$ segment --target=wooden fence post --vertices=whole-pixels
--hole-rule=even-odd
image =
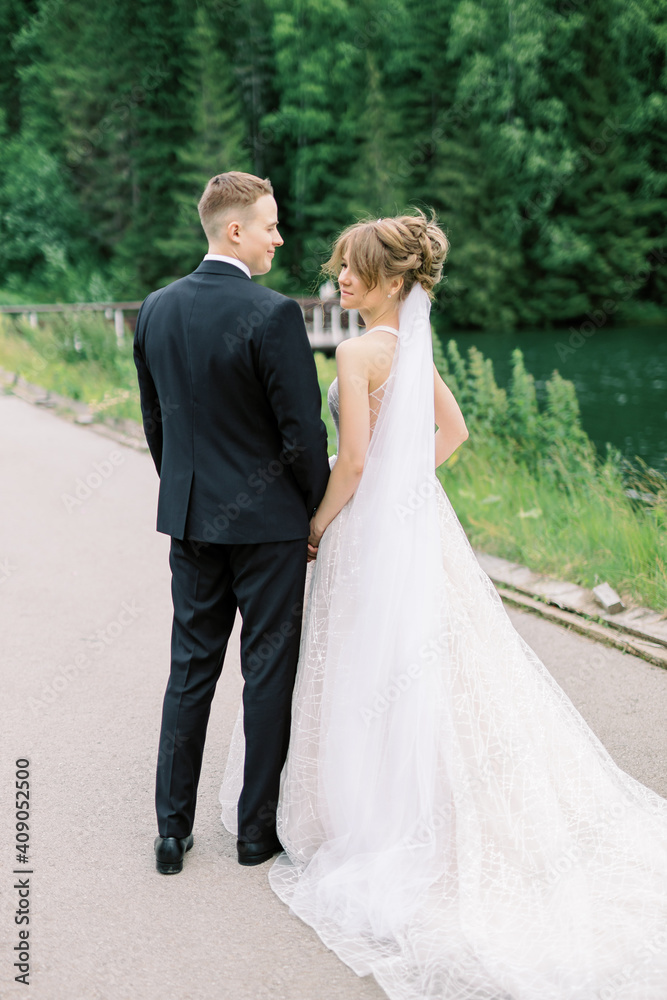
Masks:
[[[314,305],[313,310],[313,333],[315,337],[321,337],[324,327],[324,322],[323,318],[324,312],[323,307],[319,305]]]
[[[341,323],[341,307],[337,304],[332,306],[331,311],[331,329],[333,341],[336,346],[343,338],[343,333]]]
[[[123,312],[122,309],[114,309],[114,323],[116,338],[119,345],[124,340],[125,332]]]

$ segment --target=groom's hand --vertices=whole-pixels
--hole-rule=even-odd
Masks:
[[[308,545],[307,558],[307,562],[311,562],[315,560],[317,556],[317,547],[312,545],[309,541]]]
[[[323,531],[318,528],[314,516],[310,522],[310,534],[308,540],[308,562],[313,561],[317,556],[317,551],[323,532]]]

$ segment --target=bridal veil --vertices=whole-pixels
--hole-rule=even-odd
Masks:
[[[428,295],[416,284],[402,305],[396,350],[358,490],[325,532],[308,581],[289,753],[282,777],[277,830],[285,850],[270,870],[271,887],[358,975],[373,974],[391,999],[401,1000],[667,1000],[667,801],[621,771],[535,654],[514,629],[491,582],[482,571],[434,471],[433,367]],[[242,720],[239,716],[221,794],[224,824],[234,831],[243,756]]]

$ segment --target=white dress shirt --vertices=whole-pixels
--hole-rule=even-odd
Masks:
[[[246,274],[248,278],[251,278],[251,272],[247,265],[242,261],[236,258],[218,254],[207,253],[204,257],[204,260],[215,260],[220,261],[234,265],[242,270]]]

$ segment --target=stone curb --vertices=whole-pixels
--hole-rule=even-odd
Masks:
[[[0,388],[3,392],[13,394],[29,403],[52,410],[58,416],[80,425],[85,426],[103,436],[139,451],[149,451],[141,426],[132,420],[112,418],[103,418],[97,422],[89,404],[68,398],[28,382],[20,376],[0,368]]]
[[[561,624],[599,641],[631,653],[659,666],[667,668],[667,615],[645,608],[630,608],[614,615],[606,614],[596,601],[592,592],[582,587],[535,573],[526,567],[476,550],[478,562],[493,582],[503,600]]]

